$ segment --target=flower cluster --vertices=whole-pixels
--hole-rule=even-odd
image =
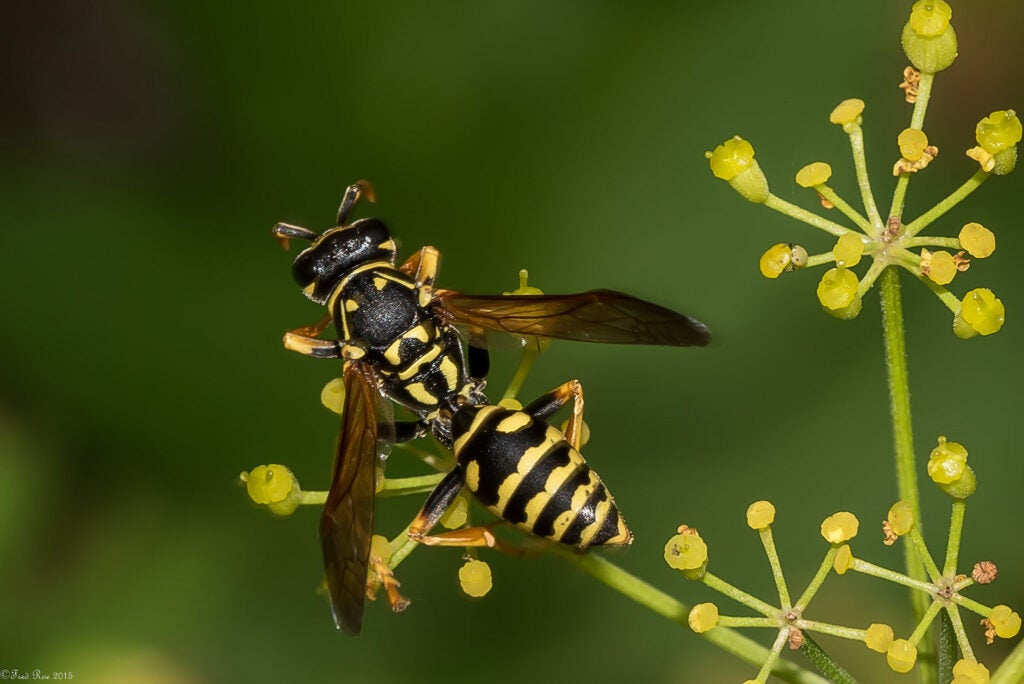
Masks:
[[[858,316],[864,296],[887,267],[902,267],[929,287],[952,313],[954,334],[962,338],[993,334],[1002,327],[1005,316],[1004,304],[988,288],[975,288],[958,298],[946,288],[958,273],[969,269],[972,259],[984,259],[995,251],[994,232],[974,221],[963,226],[956,237],[925,236],[921,232],[966,197],[991,175],[1004,175],[1013,170],[1022,133],[1021,123],[1014,110],[996,111],[979,121],[975,134],[977,145],[966,152],[979,163],[979,170],[949,196],[911,222],[903,222],[902,215],[907,184],[912,175],[926,169],[940,153],[923,130],[924,115],[935,74],[951,65],[957,54],[957,38],[950,21],[953,12],[944,0],[921,0],[914,5],[902,37],[904,49],[913,66],[906,68],[903,88],[914,107],[910,126],[897,136],[899,155],[892,171],[898,178],[890,210],[883,218],[874,199],[864,154],[863,124],[864,101],[855,98],[842,101],[828,116],[831,122],[841,127],[850,139],[856,175],[864,207],[863,213],[846,202],[828,183],[833,171],[829,163],[813,162],[796,173],[796,184],[816,192],[824,208],[839,210],[853,226],[845,225],[794,205],[774,195],[748,141],[736,135],[707,154],[713,175],[726,181],[747,200],[767,206],[831,234],[835,239],[830,251],[810,255],[802,245],[782,243],[771,246],[760,258],[760,272],[769,279],[806,267],[832,265],[822,276],[817,287],[818,300],[826,312],[842,320]],[[866,272],[859,276],[853,269],[863,261],[870,262]]]
[[[767,555],[777,589],[779,604],[774,606],[743,591],[709,572],[708,545],[694,528],[685,525],[665,544],[664,559],[688,579],[696,580],[761,614],[757,617],[724,616],[715,603],[703,603],[691,608],[687,622],[694,632],[705,633],[717,627],[770,627],[778,630],[774,645],[753,683],[766,682],[784,647],[803,648],[819,667],[836,667],[806,633],[815,632],[863,642],[869,649],[885,655],[889,668],[902,673],[912,670],[917,660],[919,644],[940,612],[946,611],[962,656],[953,669],[957,684],[988,683],[988,669],[978,661],[967,635],[961,609],[979,614],[987,644],[997,637],[1007,639],[1020,633],[1021,616],[1005,604],[988,607],[964,596],[964,590],[973,585],[991,583],[998,573],[994,564],[986,560],[975,564],[970,577],[957,573],[966,499],[974,490],[974,472],[966,465],[967,451],[963,446],[940,437],[928,465],[929,474],[938,486],[954,499],[945,562],[941,570],[930,555],[908,502],[900,501],[892,505],[882,526],[887,545],[908,537],[927,568],[930,581],[921,581],[854,556],[851,543],[861,529],[858,518],[845,510],[828,517],[821,523],[820,534],[830,546],[815,577],[797,600],[792,602],[771,533],[776,508],[768,501],[754,502],[747,510],[747,525],[758,532]],[[863,629],[816,621],[806,617],[811,600],[831,571],[839,575],[854,571],[909,587],[926,595],[930,605],[911,634],[899,639],[891,626],[876,622]]]

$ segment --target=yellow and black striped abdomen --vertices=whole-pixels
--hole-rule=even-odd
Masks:
[[[632,537],[608,490],[578,451],[572,448],[557,429],[523,411],[516,411],[493,405],[463,406],[456,413],[452,422],[455,455],[467,486],[484,505],[496,515],[535,535],[583,548],[595,545],[629,544]]]

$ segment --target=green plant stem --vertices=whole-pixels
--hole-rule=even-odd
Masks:
[[[808,585],[794,607],[798,610],[803,611],[806,607],[828,575],[832,568],[836,554],[838,550],[834,545],[827,552],[814,577]]]
[[[947,610],[941,617],[937,670],[939,682],[951,682],[953,678],[952,669],[957,660],[958,649],[956,635]]]
[[[767,555],[777,589],[780,601],[780,605],[783,610],[789,609],[792,604],[781,565],[775,545],[770,527],[766,527],[759,530],[759,535]]]
[[[963,656],[967,659],[972,660],[976,659],[967,636],[960,613],[956,606],[949,606],[946,612],[950,620],[950,623],[955,634]]]
[[[528,338],[522,352],[522,356],[515,372],[501,400],[506,400],[515,399],[521,389],[522,385],[529,373],[540,352],[537,338]]]
[[[689,607],[594,553],[577,553],[570,550],[555,549],[561,557],[608,586],[656,613],[680,625],[687,626]],[[699,635],[724,650],[757,668],[771,656],[769,650],[733,630],[723,627],[718,627]],[[771,671],[776,677],[793,684],[828,684],[826,679],[786,661],[778,661]]]
[[[838,195],[833,189],[826,185],[822,184],[814,188],[818,193],[822,197],[838,209],[848,218],[860,228],[866,235],[874,235],[873,227],[870,221],[863,216]]]
[[[939,247],[958,250],[963,249],[958,238],[921,236],[922,237],[905,238],[899,243],[905,248],[910,248],[923,246],[926,247]]]
[[[935,619],[940,613],[942,606],[939,602],[933,601],[912,634],[910,635],[909,640],[912,644],[918,645],[929,630]]]
[[[448,473],[438,473],[429,475],[403,478],[385,478],[377,495],[383,497],[389,497],[430,492]]]
[[[781,199],[770,193],[764,204],[765,206],[834,235],[838,237],[851,231],[851,229],[824,218],[798,206]]]
[[[929,577],[932,582],[936,582],[942,574],[939,570],[927,548],[925,541],[915,525],[909,532],[908,535],[917,552],[918,556],[924,564]]]
[[[795,626],[802,630],[807,630],[851,640],[863,641],[865,638],[865,630],[850,628],[832,624],[800,619],[796,621]]]
[[[710,588],[769,617],[779,615],[779,609],[753,596],[716,576],[711,573],[705,572],[700,581]]]
[[[917,529],[921,531],[920,503],[916,475],[910,403],[909,378],[898,269],[890,267],[885,270],[880,279],[880,297],[882,305],[883,333],[895,453],[898,497],[910,505]],[[935,682],[934,661],[934,646],[931,639],[924,639],[919,646],[919,682]],[[904,545],[905,563],[908,574],[914,580],[925,582],[927,575],[923,564],[912,545]],[[925,615],[932,600],[926,593],[912,591],[910,597],[917,621]]]
[[[950,598],[953,602],[983,617],[987,617],[991,614],[991,609],[983,604],[959,594],[955,594]]]
[[[934,79],[934,73],[921,72],[917,98],[912,115],[910,127],[917,130],[922,130],[925,116],[930,98],[931,89]],[[911,174],[905,173],[899,175],[893,196],[893,200],[890,208],[889,217],[895,217],[900,218],[904,209],[906,192]]]
[[[859,187],[868,217],[874,226],[873,237],[877,237],[884,228],[884,223],[878,211],[871,187],[866,162],[864,147],[863,131],[860,125],[852,124],[844,127],[850,138],[852,153]]]
[[[946,557],[943,569],[943,574],[949,576],[954,576],[957,567],[959,550],[961,543],[964,520],[966,505],[966,499],[954,499],[952,507],[949,535],[947,545],[947,550]]]
[[[930,597],[934,591],[934,585],[927,582],[909,577],[901,573],[878,566],[858,558],[854,558],[849,568],[858,572],[902,585],[922,593],[930,601]]]

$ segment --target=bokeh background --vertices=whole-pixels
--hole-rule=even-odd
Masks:
[[[902,552],[882,546],[876,525],[895,498],[877,295],[872,291],[858,320],[841,323],[820,312],[814,293],[820,269],[767,282],[757,272],[758,255],[773,242],[798,241],[813,253],[830,249],[830,238],[741,199],[708,171],[703,152],[738,132],[752,141],[777,195],[814,209],[817,199],[791,179],[809,161],[831,161],[835,187],[853,202],[856,192],[846,137],[826,120],[834,104],[853,95],[866,100],[867,152],[880,205],[888,206],[896,136],[910,118],[898,86],[905,61],[897,39],[910,2],[636,3],[358,3],[42,2],[8,7],[2,29],[0,349],[0,668],[72,673],[76,681],[174,684],[249,681],[441,682],[465,677],[493,681],[741,681],[752,670],[554,558],[518,560],[489,553],[496,585],[485,600],[467,600],[458,589],[459,550],[419,550],[399,570],[412,609],[398,617],[374,603],[358,640],[337,635],[321,596],[315,509],[279,520],[246,501],[237,473],[262,463],[287,462],[309,489],[326,485],[338,420],[319,405],[319,389],[339,368],[283,351],[282,331],[317,320],[322,312],[300,295],[269,229],[279,219],[319,228],[330,224],[344,185],[368,177],[379,189],[375,214],[389,221],[408,253],[429,242],[444,252],[441,286],[484,293],[512,289],[522,266],[546,292],[620,288],[698,316],[717,333],[714,347],[689,350],[555,344],[542,356],[523,393],[528,398],[575,376],[587,387],[588,460],[611,486],[637,537],[614,561],[690,604],[714,597],[664,566],[661,547],[681,521],[698,526],[711,545],[713,571],[768,599],[772,583],[758,540],[743,523],[747,504],[766,497],[779,507],[776,537],[793,587],[808,581],[825,549],[817,525],[835,510],[853,510],[863,521],[860,555],[896,567]],[[967,444],[981,485],[969,508],[962,559],[997,561],[1001,581],[971,593],[979,601],[1024,607],[1021,415],[1020,171],[990,182],[933,228],[946,236],[975,219],[997,232],[998,252],[955,279],[954,292],[991,286],[1007,305],[1007,326],[996,336],[964,342],[952,336],[950,314],[925,288],[904,278],[916,445],[922,463],[940,433]],[[962,55],[938,80],[926,127],[942,156],[910,185],[908,218],[957,187],[977,166],[963,155],[978,120],[993,110],[1023,106],[1020,2],[954,3]],[[858,626],[881,620],[909,633],[905,593],[884,583],[848,576],[828,583],[813,607],[817,618]],[[867,682],[896,677],[862,646],[822,640]],[[925,485],[926,534],[941,555],[949,501]],[[422,502],[413,496],[378,506],[379,530],[397,534]],[[503,388],[517,355],[496,351],[492,387]],[[396,472],[416,471],[413,460],[395,451]],[[998,644],[980,651],[992,663],[1006,651]]]

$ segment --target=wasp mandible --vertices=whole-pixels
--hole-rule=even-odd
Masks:
[[[579,453],[584,402],[580,382],[571,380],[518,411],[490,403],[483,392],[489,363],[485,331],[602,343],[703,346],[711,340],[708,328],[693,318],[620,292],[603,290],[564,295],[470,295],[434,287],[441,254],[429,245],[398,265],[396,244],[385,224],[377,218],[348,219],[359,198],[375,201],[373,186],[362,180],[346,188],[334,226],[321,233],[287,223],[276,223],[272,232],[286,248],[291,238],[312,242],[295,259],[291,273],[305,295],[328,310],[317,324],[288,331],[284,337],[284,347],[316,358],[343,359],[346,396],[330,486],[319,529],[335,624],[346,634],[360,633],[373,527],[376,456],[380,442],[400,442],[431,433],[455,454],[457,465],[434,489],[409,529],[412,539],[432,545],[493,546],[496,541],[486,526],[429,534],[464,485],[495,515],[535,535],[579,547],[628,543],[633,538],[605,486]],[[377,416],[382,398],[406,407],[416,419],[383,426]],[[564,433],[547,423],[547,418],[571,401],[573,414]],[[337,336],[333,340],[319,337],[333,322]],[[469,331],[465,350],[459,326]]]

